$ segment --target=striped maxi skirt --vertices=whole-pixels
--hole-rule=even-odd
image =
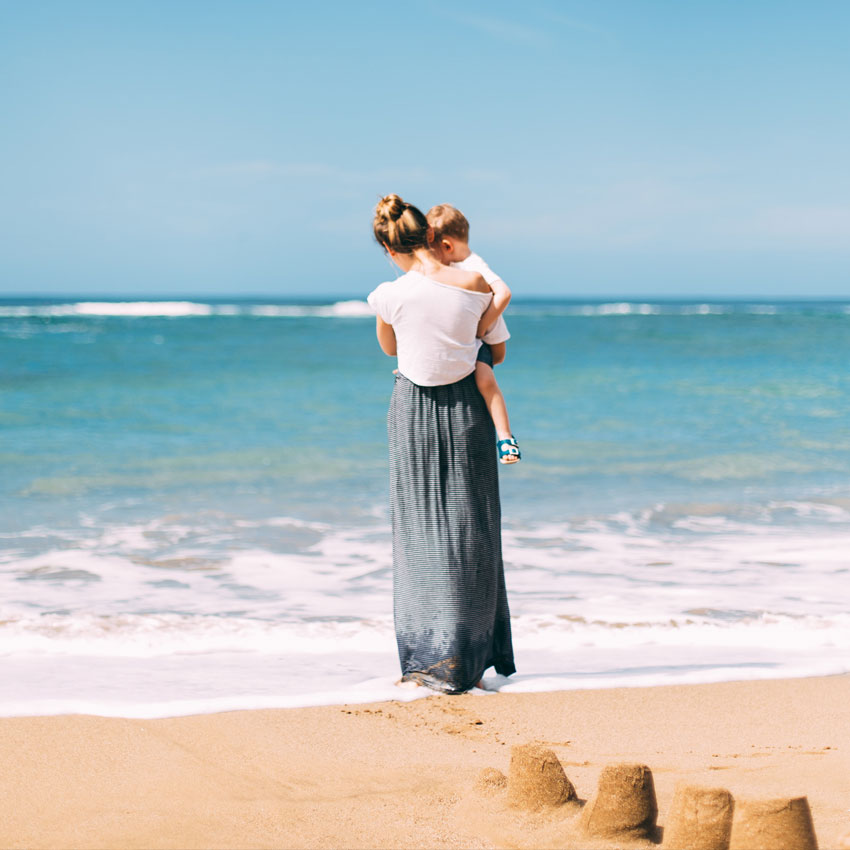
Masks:
[[[493,665],[498,673],[508,676],[515,671],[501,547],[501,517],[494,426],[472,375],[454,384],[423,388],[397,375],[388,416],[394,579],[394,621],[403,680],[415,680],[431,688],[455,694],[474,688],[487,668]]]

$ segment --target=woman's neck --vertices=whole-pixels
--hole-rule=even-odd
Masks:
[[[403,272],[418,271],[426,276],[437,271],[441,266],[441,264],[432,253],[429,249],[423,248],[415,251],[409,254],[394,254],[393,259]]]

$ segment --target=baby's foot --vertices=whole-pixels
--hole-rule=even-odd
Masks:
[[[521,454],[516,439],[512,436],[505,439],[501,439],[497,441],[497,447],[499,455],[499,461],[503,464],[512,464],[521,460]]]

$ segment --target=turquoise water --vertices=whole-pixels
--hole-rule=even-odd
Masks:
[[[391,384],[391,361],[378,351],[368,317],[226,315],[171,317],[52,316],[0,317],[2,464],[3,525],[20,529],[41,516],[72,524],[78,510],[100,512],[117,500],[143,510],[143,504],[282,511],[309,518],[349,521],[383,500],[385,481],[385,411]],[[513,309],[508,361],[497,369],[525,455],[522,465],[513,469],[504,494],[511,515],[559,517],[638,508],[658,500],[741,503],[845,493],[850,463],[850,374],[850,317],[842,304],[712,305],[713,315],[683,313],[700,305],[649,305],[658,313],[575,314],[596,304],[521,303]]]
[[[4,589],[0,610],[0,659],[59,652],[45,635],[46,616],[54,633],[92,639],[91,618],[138,617],[110,633],[134,642],[156,616],[235,618],[242,628],[228,652],[258,623],[358,623],[367,614],[376,623],[390,611],[385,419],[394,363],[377,349],[373,320],[362,302],[209,301],[124,304],[19,300],[0,300],[0,575]],[[749,626],[765,616],[822,618],[814,628],[832,629],[849,610],[845,533],[850,540],[850,302],[627,302],[521,301],[510,306],[508,360],[497,369],[524,460],[501,474],[510,591],[513,553],[515,612],[521,632],[537,616],[585,617],[609,625],[643,621],[662,623],[705,609],[699,624]],[[726,669],[729,664],[771,664],[767,636],[753,651],[730,658],[693,641],[645,668]],[[706,576],[734,573],[735,594],[694,600],[692,566]],[[607,660],[584,671],[590,677],[636,665]],[[61,652],[84,657],[102,650],[64,640]],[[44,696],[32,682],[18,696],[24,702]],[[180,653],[180,646],[163,639],[158,658]],[[639,596],[650,565],[652,594]],[[583,564],[589,552],[606,578]],[[790,581],[780,597],[763,591]],[[557,653],[557,642],[533,657]],[[747,547],[764,540],[761,555]],[[802,585],[792,593],[795,568]]]

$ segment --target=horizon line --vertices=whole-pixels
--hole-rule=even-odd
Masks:
[[[366,302],[365,297],[339,293],[309,294],[294,293],[285,295],[266,293],[230,295],[193,293],[161,295],[154,293],[133,293],[119,296],[94,293],[77,293],[69,294],[49,293],[0,293],[0,301],[25,301],[29,300],[48,301],[85,302],[98,301],[112,303],[162,302],[231,303],[263,300],[277,303],[300,302],[330,302],[334,303],[350,301]],[[680,295],[643,293],[627,295],[622,293],[568,294],[541,294],[520,295],[511,299],[515,303],[542,301],[576,301],[633,303],[641,301],[674,302],[701,302],[721,301],[725,302],[776,301],[809,303],[814,302],[839,302],[850,301],[850,293],[843,295],[785,295],[757,293],[733,295],[712,294]]]

